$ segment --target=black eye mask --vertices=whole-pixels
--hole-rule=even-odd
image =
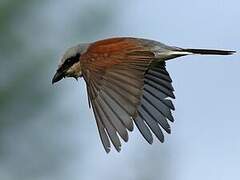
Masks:
[[[71,57],[65,60],[65,61],[62,65],[57,71],[58,72],[62,72],[66,70],[71,67],[71,66],[79,61],[80,56],[79,52],[77,55],[76,53],[76,56]]]

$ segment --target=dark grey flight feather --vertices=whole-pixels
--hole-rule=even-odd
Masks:
[[[88,92],[91,100],[91,104],[93,108],[99,130],[100,136],[106,152],[109,152],[110,146],[109,142],[111,142],[117,151],[121,150],[120,136],[126,143],[128,140],[128,134],[127,130],[132,131],[134,122],[146,141],[151,144],[153,141],[152,132],[158,138],[160,142],[164,142],[164,137],[163,130],[169,133],[171,132],[168,120],[173,121],[174,120],[171,112],[174,108],[172,101],[168,98],[173,98],[175,97],[173,93],[174,90],[171,83],[172,81],[168,73],[165,68],[165,62],[159,62],[153,66],[150,65],[141,67],[146,69],[140,69],[132,63],[130,67],[134,71],[129,71],[125,65],[118,66],[114,67],[105,73],[103,77],[99,80],[96,78],[98,75],[92,77],[89,86]]]

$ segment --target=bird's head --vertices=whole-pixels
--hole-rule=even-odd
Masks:
[[[76,79],[82,76],[82,71],[80,62],[80,58],[83,53],[85,53],[88,47],[88,44],[81,44],[77,45],[68,49],[67,50],[62,57],[58,66],[58,68],[52,80],[52,84],[56,83],[57,82],[66,77],[73,77]]]

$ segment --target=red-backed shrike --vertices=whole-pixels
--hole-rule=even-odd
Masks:
[[[160,141],[164,141],[163,129],[170,134],[170,127],[168,120],[172,122],[175,121],[170,111],[175,109],[171,99],[175,98],[173,91],[172,81],[169,74],[166,69],[165,65],[165,61],[171,59],[182,56],[195,54],[206,55],[232,55],[234,51],[200,49],[188,49],[170,46],[164,44],[156,41],[145,39],[125,37],[119,37],[102,40],[91,43],[81,44],[68,49],[61,59],[58,69],[51,82],[54,83],[65,77],[72,77],[76,78],[83,77],[86,83],[89,102],[89,106],[93,109],[101,140],[107,153],[110,151],[110,140],[118,152],[121,148],[120,136],[126,143],[128,140],[128,131],[133,131],[133,121],[147,142],[151,144],[153,142],[152,131]]]

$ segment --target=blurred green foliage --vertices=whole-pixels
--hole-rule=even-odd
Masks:
[[[59,138],[59,132],[64,130],[67,137],[66,122],[59,123],[59,117],[64,120],[63,117],[70,121],[68,112],[59,112],[59,104],[56,103],[59,100],[61,88],[53,89],[51,82],[52,75],[55,73],[58,61],[60,49],[66,48],[66,44],[72,44],[82,40],[88,40],[90,36],[95,36],[108,26],[110,18],[108,18],[112,11],[106,11],[105,6],[92,6],[89,4],[86,8],[80,7],[71,15],[73,7],[68,7],[64,6],[65,1],[60,1],[12,0],[0,1],[0,105],[0,179],[8,180],[9,179],[36,179],[53,174],[56,172],[60,172],[60,168],[65,168],[64,164],[72,157],[71,152],[75,150],[69,145],[67,139]],[[62,5],[58,8],[58,2]],[[99,28],[93,28],[96,24]],[[111,9],[111,5],[107,8]],[[74,130],[69,129],[70,132]]]
[[[95,176],[104,165],[106,171],[113,170],[110,177],[134,177],[138,179],[156,178],[169,176],[166,169],[169,163],[166,149],[161,150],[163,156],[159,159],[147,152],[143,155],[134,153],[137,157],[134,162],[134,155],[124,160],[129,163],[129,167],[133,166],[131,173],[127,165],[122,167],[118,157],[113,154],[106,156],[100,142],[94,121],[91,121],[93,132],[88,132],[87,121],[91,118],[88,110],[87,103],[78,98],[77,103],[75,97],[71,94],[74,90],[68,88],[66,81],[64,85],[54,89],[50,81],[56,69],[60,53],[67,47],[76,43],[98,39],[114,24],[114,15],[121,10],[116,1],[80,1],[72,1],[69,5],[68,1],[4,0],[0,2],[0,127],[0,180],[46,180],[77,179]],[[80,114],[83,121],[74,115],[74,109],[81,110]],[[74,98],[69,108],[67,104],[68,98]],[[152,166],[145,166],[146,161],[151,161]],[[81,93],[86,96],[85,88],[82,87]],[[119,173],[115,165],[124,170]],[[144,165],[145,171],[138,172]],[[164,173],[159,173],[159,169],[163,169]],[[77,8],[73,3],[80,5]],[[159,154],[158,149],[154,154]],[[158,165],[161,160],[162,166]],[[63,93],[64,88],[68,90]],[[79,88],[74,83],[74,87]],[[79,103],[79,107],[74,106]],[[98,142],[94,141],[97,137]],[[93,157],[97,154],[98,158]],[[114,164],[106,163],[108,161]]]

